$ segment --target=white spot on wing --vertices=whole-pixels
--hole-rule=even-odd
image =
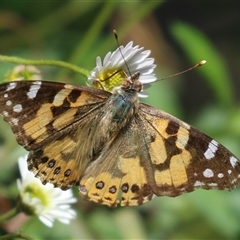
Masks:
[[[43,83],[40,81],[34,81],[33,84],[40,85]]]
[[[205,183],[200,181],[196,181],[194,184],[194,187],[202,187],[206,185]]]
[[[215,187],[219,186],[218,185],[217,183],[209,183],[208,186]]]
[[[74,87],[72,86],[74,85],[66,84],[64,86],[65,89],[73,89]]]
[[[12,101],[8,100],[6,103],[7,106],[10,106],[12,103]]]
[[[6,92],[4,95],[4,98],[8,98],[8,94]]]
[[[18,112],[18,113],[22,111],[22,109],[23,109],[21,104],[18,104],[14,106],[13,109],[14,112]]]
[[[231,174],[232,172],[232,170],[228,170],[228,174]]]
[[[12,118],[11,121],[14,125],[18,125],[18,123],[19,119],[15,118]]]
[[[9,83],[9,84],[6,89],[6,91],[9,91],[13,89],[17,86],[17,83],[16,82],[13,82]]]
[[[205,151],[204,155],[207,160],[208,160],[212,159],[215,155],[216,150],[217,151],[219,143],[214,140],[213,139],[210,143],[209,141],[208,149]]]
[[[3,111],[2,114],[6,117],[10,116],[9,115],[7,111]]]
[[[236,166],[238,161],[235,157],[231,156],[230,158],[230,162],[233,168]]]
[[[28,98],[30,99],[34,99],[36,96],[38,92],[41,87],[41,83],[39,80],[38,82],[34,82],[36,83],[31,85],[29,90],[27,94]]]
[[[204,177],[209,178],[213,177],[214,175],[213,171],[210,169],[208,168],[204,171],[203,172]]]
[[[219,173],[217,176],[219,177],[217,178],[223,178],[224,176],[224,174],[223,173]]]

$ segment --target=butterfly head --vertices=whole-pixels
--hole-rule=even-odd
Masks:
[[[130,76],[123,80],[122,85],[121,83],[121,88],[125,90],[125,91],[134,92],[142,92],[143,90],[143,84],[139,81],[140,73],[141,72],[136,72],[136,73]]]

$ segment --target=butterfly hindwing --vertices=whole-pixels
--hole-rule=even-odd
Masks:
[[[80,192],[89,199],[98,203],[105,204],[112,207],[116,207],[119,202],[123,206],[129,206],[140,205],[152,199],[153,195],[154,195],[149,182],[150,178],[147,177],[148,172],[146,169],[151,168],[151,164],[146,158],[147,151],[145,143],[146,139],[142,138],[142,134],[140,130],[141,123],[136,117],[125,129],[123,129],[114,141],[106,145],[103,151],[99,157],[87,167],[80,182]]]
[[[69,188],[74,185],[79,185],[79,181],[89,162],[93,160],[95,155],[99,152],[102,147],[102,143],[98,135],[99,133],[99,119],[101,119],[104,114],[105,110],[104,106],[97,105],[94,109],[92,105],[85,105],[85,110],[88,114],[82,112],[79,108],[75,117],[75,122],[68,126],[65,131],[61,129],[61,136],[48,143],[37,150],[31,152],[28,158],[28,163],[29,169],[35,173],[37,177],[41,179],[43,183],[50,182],[56,186],[65,189]]]
[[[35,176],[39,177],[44,184],[49,182],[55,185],[53,186],[59,187],[63,189],[67,189],[76,184],[79,180],[81,176],[81,169],[85,169],[79,167],[79,159],[77,155],[77,143],[68,134],[63,136],[59,139],[57,139],[44,146],[40,149],[31,152],[28,157],[28,167],[35,175]],[[87,164],[87,159],[83,159],[81,162],[82,165]]]

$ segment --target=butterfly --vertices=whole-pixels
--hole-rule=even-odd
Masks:
[[[0,84],[0,115],[10,124],[18,143],[30,152],[27,160],[29,169],[45,184],[49,182],[64,190],[75,185],[79,187],[80,194],[89,200],[112,207],[140,205],[149,201],[155,196],[167,196],[174,197],[198,188],[228,190],[233,189],[240,181],[240,162],[234,155],[218,142],[193,127],[161,110],[155,108],[139,101],[138,93],[142,91],[143,86],[139,79],[139,72],[123,79],[122,85],[113,90],[113,93],[91,87],[76,86],[68,84],[43,81],[17,81]]]

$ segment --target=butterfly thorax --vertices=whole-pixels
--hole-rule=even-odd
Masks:
[[[118,135],[119,131],[129,124],[132,120],[135,115],[138,111],[139,105],[138,92],[142,91],[142,84],[139,80],[138,82],[139,72],[131,77],[125,79],[120,87],[116,87],[113,91],[112,95],[105,104],[103,114],[101,119],[99,123],[100,134],[105,142],[107,139],[108,141],[114,139]]]

